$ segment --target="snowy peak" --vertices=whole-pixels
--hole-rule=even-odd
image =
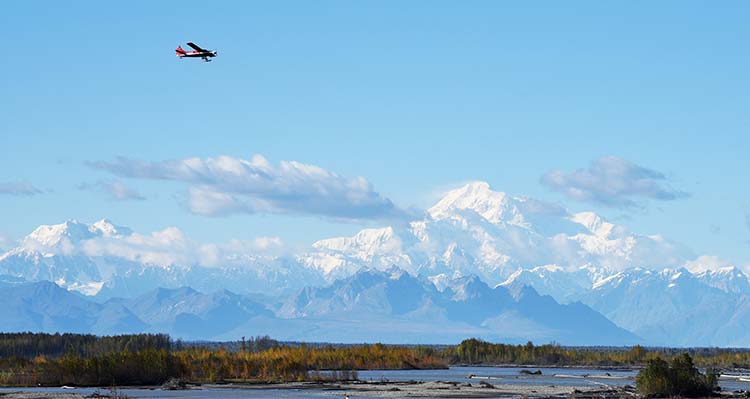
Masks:
[[[327,239],[316,242],[312,245],[314,252],[302,256],[297,259],[308,267],[322,271],[327,278],[336,278],[345,277],[354,273],[364,267],[374,267],[383,270],[393,265],[407,266],[411,263],[411,259],[403,250],[401,237],[390,227],[376,229],[365,229],[351,237],[342,237]]]
[[[591,232],[599,237],[606,238],[610,236],[615,229],[615,225],[606,221],[598,215],[592,212],[582,212],[573,215],[570,219],[574,222],[582,225]]]
[[[435,220],[445,219],[453,217],[459,212],[468,210],[476,213],[491,223],[505,222],[520,225],[524,225],[524,219],[514,200],[502,192],[492,191],[488,183],[484,182],[473,182],[462,187],[448,192],[438,203],[428,210],[428,214]]]
[[[457,301],[465,301],[491,295],[492,289],[488,286],[477,276],[472,275],[470,276],[460,277],[453,280],[449,287],[453,293],[452,300]]]
[[[22,240],[23,246],[28,249],[39,248],[37,247],[51,248],[78,243],[82,241],[98,237],[115,237],[132,234],[131,230],[125,227],[117,226],[112,223],[107,219],[103,219],[90,225],[72,219],[60,224],[50,225],[41,225]]]
[[[617,272],[600,280],[593,284],[592,289],[597,290],[602,290],[615,288],[629,283],[634,286],[640,280],[652,277],[652,271],[644,268],[637,267]]]
[[[41,225],[31,233],[23,239],[23,244],[32,243],[46,247],[54,247],[58,245],[66,238],[71,241],[76,242],[86,239],[90,239],[94,236],[89,230],[90,227],[73,219],[60,224],[50,225]]]
[[[694,275],[684,268],[666,268],[660,271],[639,267],[634,267],[613,274],[594,283],[592,287],[595,290],[604,291],[614,289],[627,287],[629,289],[643,287],[649,287],[661,290],[679,287],[684,288],[696,286],[697,282]]]
[[[728,293],[741,294],[750,294],[750,278],[737,267],[722,267],[715,270],[708,270],[695,274],[695,277],[706,285],[716,288]]]
[[[522,196],[511,196],[503,192],[491,190],[489,184],[485,182],[474,182],[449,192],[436,204],[427,211],[433,221],[448,219],[465,219],[466,213],[470,212],[495,225],[508,225],[517,226],[548,237],[561,233],[571,236],[582,233],[586,235],[590,233],[602,238],[607,238],[613,232],[622,233],[618,227],[605,221],[596,214],[588,212],[572,215],[563,206]]]
[[[555,265],[546,265],[542,266],[538,266],[530,269],[519,268],[509,276],[507,280],[502,283],[498,284],[498,286],[506,286],[506,287],[519,284],[531,285],[528,279],[533,277],[537,281],[545,281],[548,279],[556,277],[557,274],[564,272],[564,270],[561,266]]]
[[[447,276],[478,275],[493,286],[506,280],[516,269],[553,264],[561,265],[567,269],[591,265],[610,270],[620,270],[635,266],[678,267],[694,255],[689,251],[658,236],[644,236],[631,233],[625,228],[608,222],[593,212],[573,214],[560,205],[525,197],[514,197],[502,192],[493,191],[487,182],[474,182],[449,192],[429,210],[426,219],[412,221],[408,228],[395,230],[391,228],[367,229],[351,237],[334,238],[315,242],[312,251],[299,257],[303,264],[323,272],[327,280],[345,277],[364,267],[373,267],[381,271],[395,264],[411,273],[431,277],[443,274]],[[549,293],[564,289],[564,285],[549,282]],[[586,273],[580,273],[585,287],[590,288],[591,281],[586,282]]]
[[[498,285],[513,290],[517,290],[525,286],[531,286],[541,295],[550,295],[560,302],[565,303],[573,302],[583,292],[591,288],[598,281],[608,274],[607,270],[586,266],[573,269],[566,269],[558,265],[551,264],[528,269],[520,268],[505,281]]]
[[[378,229],[364,229],[352,237],[343,237],[321,240],[314,243],[313,247],[317,249],[326,249],[334,251],[346,251],[355,248],[365,252],[371,252],[391,249],[399,245],[399,240],[395,235],[392,227],[387,227]]]
[[[120,226],[113,224],[110,220],[105,218],[98,221],[89,226],[89,231],[98,236],[107,237],[107,238],[116,237],[127,236],[133,234],[132,230],[126,227]]]

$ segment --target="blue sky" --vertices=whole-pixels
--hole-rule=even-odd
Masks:
[[[7,50],[0,65],[0,235],[17,239],[37,226],[75,218],[88,222],[106,217],[144,233],[173,225],[204,242],[278,235],[287,243],[304,246],[319,238],[353,233],[365,226],[383,226],[382,209],[389,200],[398,211],[413,212],[430,206],[439,192],[471,180],[486,180],[494,189],[561,203],[573,211],[593,210],[642,234],[661,234],[691,247],[698,254],[712,254],[739,264],[750,264],[749,112],[748,2],[471,2],[221,2],[129,2],[120,4],[73,1],[69,2],[15,2],[6,4],[0,19],[0,33]],[[278,190],[261,194],[277,211],[196,212],[189,204],[189,186],[206,182],[192,177],[144,178],[109,168],[119,157],[164,168],[163,161],[224,156],[248,160],[262,154],[280,179],[290,178],[278,163],[286,160],[317,166],[338,176],[330,187],[348,186],[360,175],[370,184],[356,193],[374,196],[361,217],[336,218],[333,211],[286,203]],[[553,170],[568,176],[561,185],[575,184],[573,174],[607,155],[654,174],[656,189],[609,192],[616,202],[595,201],[541,181]],[[173,48],[190,40],[220,52],[214,63],[176,59]]]

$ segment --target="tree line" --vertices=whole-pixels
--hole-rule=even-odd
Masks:
[[[243,342],[237,351],[220,347],[172,343],[167,336],[127,335],[112,337],[96,337],[84,335],[67,334],[63,336],[44,334],[34,336],[19,334],[16,343],[9,335],[4,342],[7,348],[0,357],[0,386],[56,386],[155,385],[174,378],[195,382],[226,382],[231,381],[270,382],[318,380],[331,378],[352,379],[360,369],[404,369],[445,368],[449,365],[433,349],[422,347],[393,346],[380,344],[337,347],[329,345],[285,345],[266,337],[259,337]]]
[[[531,341],[524,345],[495,344],[477,339],[466,339],[458,345],[448,346],[363,345],[287,344],[263,336],[226,344],[173,342],[167,335],[142,334],[105,337],[75,334],[23,334],[0,334],[0,386],[52,386],[67,385],[90,386],[121,385],[154,385],[175,378],[193,382],[223,382],[234,381],[259,382],[303,381],[356,378],[355,370],[374,369],[414,369],[445,368],[452,364],[493,365],[505,364],[549,366],[573,365],[586,366],[647,366],[662,358],[666,361],[682,356],[679,350],[646,348],[639,346],[628,348],[571,348],[553,344],[536,346]],[[704,368],[750,367],[750,352],[724,349],[701,349],[690,352],[695,365]]]
[[[715,348],[691,348],[687,349],[671,348],[647,348],[637,345],[627,348],[581,348],[565,347],[555,344],[535,345],[531,342],[521,345],[496,344],[473,338],[462,341],[459,345],[445,347],[442,351],[442,355],[450,364],[493,365],[585,366],[640,367],[657,358],[671,359],[688,353],[698,367],[709,368],[750,368],[750,351],[746,350]]]
[[[146,349],[161,349],[170,350],[172,346],[172,339],[167,334],[140,334],[109,336],[97,336],[89,334],[61,334],[33,333],[28,332],[24,333],[0,333],[0,358],[11,357],[20,357],[29,358],[37,356],[58,357],[64,355],[76,354],[85,357],[106,353],[127,351],[134,352]]]

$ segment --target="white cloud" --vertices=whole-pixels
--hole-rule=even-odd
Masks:
[[[186,238],[184,234],[177,227],[170,227],[145,235],[134,233],[128,236],[112,237],[102,237],[81,241],[81,251],[88,256],[114,256],[146,264],[153,264],[162,266],[175,265],[190,265],[196,263],[196,245]]]
[[[596,203],[606,206],[621,208],[639,207],[638,199],[672,200],[687,197],[688,193],[670,187],[667,177],[660,172],[637,165],[624,159],[613,156],[606,156],[593,161],[587,169],[581,169],[568,173],[558,170],[549,171],[541,177],[541,183],[551,189],[562,193],[573,200]]]
[[[113,256],[144,264],[163,266],[170,266],[175,265],[182,266],[199,265],[208,267],[230,264],[243,264],[239,261],[265,256],[279,255],[283,249],[283,243],[279,237],[261,237],[250,240],[231,240],[225,243],[200,243],[189,238],[179,229],[175,227],[168,227],[148,234],[133,233],[125,236],[101,237],[82,241],[79,250],[84,254],[90,256]]]
[[[30,183],[26,181],[16,181],[12,182],[0,182],[0,194],[19,196],[31,196],[44,193],[43,191],[37,188]]]
[[[293,161],[282,161],[275,166],[259,154],[248,160],[225,156],[204,159],[198,158],[157,162],[139,161],[121,157],[111,162],[100,161],[88,163],[92,167],[108,171],[120,177],[177,181],[188,184],[187,205],[193,213],[210,216],[219,216],[237,213],[267,213],[312,215],[335,219],[352,221],[393,219],[398,220],[408,216],[406,212],[394,205],[392,201],[375,191],[370,183],[362,177],[346,178],[317,166]]]
[[[95,190],[103,192],[111,199],[120,201],[129,200],[145,200],[146,198],[136,190],[125,185],[119,181],[115,180],[113,181],[101,181],[91,184],[85,183],[78,186],[79,189],[84,190]]]
[[[731,266],[730,262],[722,259],[717,256],[709,255],[703,255],[698,257],[693,260],[685,262],[685,268],[694,273],[710,270],[714,271],[719,269],[723,267]]]
[[[279,256],[285,253],[286,249],[282,241],[279,237],[259,237],[251,240],[240,240],[234,239],[222,244],[206,244],[199,247],[200,254],[199,255],[200,264],[207,266],[214,266],[230,264],[242,265],[245,260],[252,260],[260,256]]]

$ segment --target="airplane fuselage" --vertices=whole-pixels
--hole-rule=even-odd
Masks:
[[[210,57],[214,57],[218,54],[217,53],[216,51],[212,51],[208,52],[188,52],[184,54],[179,54],[178,57],[183,58],[183,57],[190,58],[201,58],[206,59]]]
[[[190,58],[195,57],[215,57],[218,53],[214,51],[210,52],[205,52],[199,53],[191,52],[184,54],[179,55],[179,57],[186,57]]]

